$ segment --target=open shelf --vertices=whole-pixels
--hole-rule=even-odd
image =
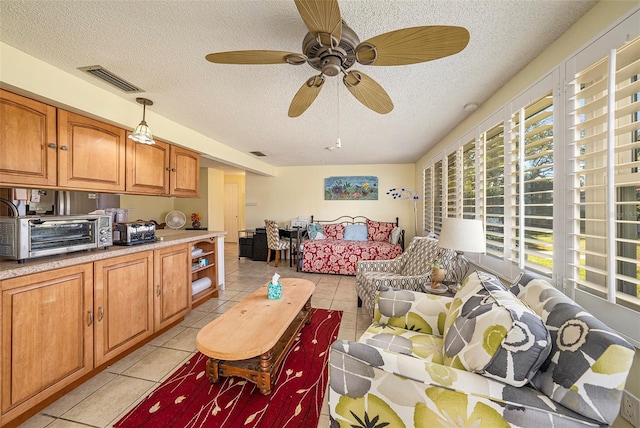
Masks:
[[[207,288],[192,295],[192,307],[200,305],[209,298],[218,296],[217,269],[217,265],[216,254],[217,256],[216,240],[213,238],[192,243],[191,268],[191,281],[193,282],[203,278],[209,278],[212,284]],[[198,250],[203,250],[200,253],[192,254]],[[201,265],[201,259],[205,265]]]

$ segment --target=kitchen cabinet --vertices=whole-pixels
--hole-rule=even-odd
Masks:
[[[60,109],[58,109],[58,187],[90,191],[123,192],[125,188],[125,172],[126,134],[124,129]]]
[[[191,300],[191,268],[190,245],[185,244],[159,249],[154,251],[154,320],[155,332],[182,318],[190,310]]]
[[[13,186],[28,186],[51,187],[57,185],[57,148],[56,125],[56,111],[55,107],[0,89],[0,115],[2,122],[0,129],[0,185]]]
[[[170,157],[170,195],[182,197],[191,197],[195,198],[199,197],[200,165],[200,158],[198,153],[176,146],[171,146]]]
[[[2,322],[1,359],[2,425],[93,370],[93,263],[88,263],[0,281],[2,289],[2,303],[1,316]]]
[[[218,297],[218,292],[217,255],[218,251],[216,238],[210,238],[205,240],[194,242],[191,248],[191,284],[198,283],[205,278],[211,281],[210,286],[193,294],[194,289],[191,289],[191,297],[192,307],[201,303],[211,297]]]
[[[182,197],[199,197],[199,154],[195,152],[175,146],[157,139],[155,145],[147,145],[127,139],[126,146],[126,191],[131,193],[155,195],[166,195]]]
[[[94,311],[95,315],[94,342],[95,367],[99,366],[147,338],[154,332],[153,319],[153,250],[101,260],[94,263]]]

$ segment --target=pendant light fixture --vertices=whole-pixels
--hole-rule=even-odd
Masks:
[[[144,98],[136,98],[137,102],[143,105],[143,118],[139,125],[135,129],[133,133],[127,137],[139,143],[151,145],[155,144],[151,131],[148,126],[145,120],[146,106],[149,105],[149,106],[154,104],[151,100]]]

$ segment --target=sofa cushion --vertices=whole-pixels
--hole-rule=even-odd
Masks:
[[[367,233],[367,229],[366,225],[362,224],[355,224],[351,225],[347,225],[344,230],[344,240],[364,241],[368,241]]]
[[[619,411],[622,390],[633,360],[635,349],[616,332],[607,326],[550,284],[542,277],[526,271],[510,289],[513,294],[526,303],[543,319],[550,333],[551,340],[550,355],[531,380],[532,384],[551,399],[574,411],[606,424],[612,423]]]
[[[367,220],[367,226],[368,240],[382,242],[389,242],[390,237],[393,230],[396,226],[396,224],[391,222],[379,222],[375,221]]]
[[[337,239],[342,240],[344,237],[344,231],[345,227],[341,224],[324,224],[323,227],[324,233],[328,239]]]
[[[461,289],[456,295],[447,315],[444,331],[444,364],[450,366],[475,372],[515,386],[523,386],[533,377],[549,354],[550,336],[541,318],[531,309],[510,292],[506,288],[496,277],[487,273],[476,271],[464,281]]]

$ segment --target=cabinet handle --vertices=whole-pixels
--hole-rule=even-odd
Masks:
[[[57,148],[57,144],[53,143],[49,143],[48,146],[50,148],[55,149]]]
[[[171,171],[171,168],[170,167],[166,167],[165,170],[167,171]]]
[[[98,309],[99,313],[98,321],[101,322],[103,320],[104,316],[104,311],[102,306],[101,305]]]
[[[157,296],[160,297],[161,293],[161,288],[159,284],[157,287]]]
[[[176,168],[171,168],[172,173],[173,172],[176,172]]]
[[[61,146],[61,150],[64,151],[68,151],[68,146]]]
[[[93,312],[90,310],[87,311],[89,319],[89,320],[87,325],[90,326],[93,324],[94,318]]]

